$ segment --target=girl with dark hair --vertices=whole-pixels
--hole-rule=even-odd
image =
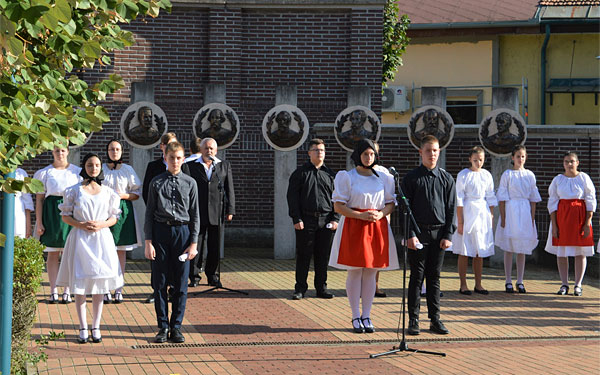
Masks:
[[[453,233],[451,251],[458,256],[458,269],[460,281],[459,294],[470,295],[471,293],[467,285],[466,276],[469,257],[473,258],[472,265],[475,278],[474,292],[482,294],[488,294],[488,292],[482,285],[483,258],[494,254],[494,245],[492,221],[494,208],[498,203],[495,195],[492,175],[486,170],[482,168],[485,160],[485,151],[480,147],[476,146],[470,150],[469,159],[471,167],[462,170],[458,175],[456,181],[457,209],[457,231]]]
[[[364,139],[357,143],[351,157],[357,167],[349,171],[341,171],[337,173],[334,183],[335,189],[332,196],[335,211],[343,215],[341,219],[333,241],[329,265],[341,269],[348,270],[346,288],[352,314],[353,331],[357,333],[372,333],[375,329],[370,318],[371,309],[376,289],[376,274],[378,270],[399,268],[399,264],[395,244],[389,222],[386,217],[393,211],[395,204],[395,190],[394,179],[388,174],[376,172],[372,167],[378,163],[378,154],[372,141]],[[362,298],[362,314],[359,310]]]
[[[100,156],[91,153],[84,156],[81,174],[83,181],[65,190],[64,201],[59,207],[64,222],[72,227],[65,244],[63,257],[58,274],[57,281],[58,285],[69,286],[75,295],[75,301],[80,324],[78,343],[88,342],[88,328],[86,314],[86,294],[92,294],[93,309],[92,342],[101,342],[100,325],[103,303],[103,295],[123,286],[123,277],[118,261],[115,244],[109,228],[116,223],[120,213],[120,200],[118,194],[112,189],[102,184],[103,176]]]
[[[562,284],[557,294],[562,295],[569,294],[568,274],[569,265],[568,256],[575,257],[575,275],[574,296],[582,296],[582,281],[585,273],[587,262],[587,256],[594,256],[593,236],[591,222],[593,213],[597,205],[595,188],[590,178],[586,173],[578,171],[579,161],[578,155],[574,152],[566,152],[563,157],[564,173],[556,176],[552,181],[549,188],[548,210],[551,216],[551,221],[548,238],[545,249],[548,252],[557,256],[557,264]]]
[[[47,256],[46,266],[50,285],[50,297],[48,302],[52,304],[58,303],[58,291],[56,281],[59,265],[59,258],[65,245],[65,241],[71,228],[60,219],[60,212],[58,206],[63,202],[65,189],[78,183],[81,179],[79,175],[81,168],[69,163],[67,159],[70,150],[64,145],[56,145],[52,151],[53,163],[42,169],[35,172],[33,177],[43,183],[45,192],[36,194],[36,222],[35,235],[46,248]],[[70,289],[66,286],[62,295],[62,302],[66,304],[71,302]]]
[[[514,293],[511,276],[513,260],[513,253],[516,253],[517,273],[517,280],[516,287],[519,293],[526,293],[523,281],[526,255],[531,255],[538,243],[537,229],[535,223],[535,213],[536,203],[542,201],[536,185],[536,178],[533,172],[524,168],[527,155],[525,146],[519,145],[513,149],[511,158],[513,165],[512,169],[506,170],[502,175],[496,196],[499,203],[500,222],[497,226],[495,241],[496,245],[504,251],[505,285],[505,292]]]
[[[121,200],[120,207],[121,213],[120,218],[116,224],[110,228],[116,245],[121,269],[122,273],[125,274],[126,258],[126,252],[142,246],[141,235],[141,226],[138,224],[132,202],[140,198],[141,192],[142,184],[134,169],[129,165],[122,162],[123,148],[121,143],[115,139],[111,139],[107,145],[107,152],[108,162],[102,165],[103,172],[105,177],[104,184],[114,190],[119,196]],[[104,297],[104,302],[109,304],[111,300],[115,303],[121,303],[123,300],[122,288],[118,288],[114,294],[114,299],[109,292]]]

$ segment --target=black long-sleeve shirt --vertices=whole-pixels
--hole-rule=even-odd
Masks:
[[[339,221],[340,215],[334,212],[332,197],[335,175],[331,169],[323,165],[318,169],[309,161],[294,171],[290,177],[287,195],[289,214],[295,224],[301,221],[303,216],[312,213],[320,213],[328,215],[328,221]]]
[[[412,212],[415,219],[418,224],[432,225],[442,225],[442,238],[450,240],[456,228],[453,221],[455,213],[456,200],[455,183],[453,178],[449,173],[442,169],[437,167],[429,171],[425,166],[421,165],[407,173],[402,182],[402,188],[405,195],[409,201]],[[415,232],[411,230],[409,237],[415,237]]]

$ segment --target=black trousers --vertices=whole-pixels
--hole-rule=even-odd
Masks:
[[[207,247],[207,252],[205,273],[209,282],[213,276],[214,276],[218,267],[220,259],[220,234],[221,226],[215,225],[205,225],[200,227],[200,231],[198,239],[198,255],[190,261],[190,273],[189,278],[192,283],[200,274],[202,268],[204,243],[206,243]]]
[[[429,320],[438,320],[440,317],[440,274],[442,267],[445,251],[440,248],[441,234],[441,229],[428,230],[421,228],[421,235],[418,236],[420,242],[424,245],[423,249],[417,250],[408,249],[408,260],[410,267],[410,278],[408,290],[408,313],[410,319],[419,318],[420,306],[420,293],[424,277],[426,280],[426,296]]]
[[[310,217],[303,218],[304,230],[295,230],[296,238],[296,277],[295,292],[305,293],[308,288],[307,280],[311,259],[314,255],[314,286],[317,292],[325,291],[327,284],[327,269],[333,236],[335,232],[325,227],[328,222],[326,216]]]
[[[159,328],[180,328],[183,320],[187,299],[187,282],[189,271],[189,261],[181,262],[178,258],[190,244],[190,232],[187,225],[177,226],[169,226],[163,223],[153,222],[153,238],[152,243],[156,252],[155,259],[152,263],[152,286],[154,290],[155,308]],[[167,285],[172,285],[172,311],[171,318],[168,317]]]

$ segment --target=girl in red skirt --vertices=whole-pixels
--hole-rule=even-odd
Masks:
[[[568,280],[569,256],[575,256],[575,277],[574,296],[582,296],[582,283],[587,263],[586,257],[594,254],[592,229],[591,224],[592,215],[596,208],[596,200],[595,189],[590,178],[586,173],[578,171],[579,162],[578,155],[574,152],[566,152],[563,158],[563,165],[565,172],[556,176],[551,183],[549,190],[548,210],[551,216],[551,221],[548,238],[545,250],[557,256],[557,263],[562,285],[557,294],[562,295],[568,294],[569,288]]]
[[[370,314],[376,288],[376,274],[378,270],[400,268],[393,236],[387,217],[393,210],[395,205],[395,189],[394,180],[391,175],[376,172],[373,167],[378,161],[378,155],[372,141],[365,139],[357,142],[351,157],[357,167],[349,171],[341,171],[337,173],[334,183],[335,187],[333,198],[335,211],[343,215],[341,219],[333,241],[329,265],[341,269],[348,269],[346,288],[352,314],[353,332],[360,333],[364,332],[371,333],[375,330],[370,318]],[[362,315],[359,309],[362,297]]]

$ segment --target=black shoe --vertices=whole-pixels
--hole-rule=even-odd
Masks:
[[[304,293],[300,292],[295,292],[292,297],[293,300],[299,300],[303,299],[304,295]]]
[[[516,284],[517,289],[519,293],[526,293],[526,290],[523,284],[521,283],[517,283],[519,284]]]
[[[181,332],[179,328],[172,328],[170,332],[169,331],[169,336],[170,340],[174,343],[183,343],[185,342],[185,338]]]
[[[567,285],[562,285],[557,293],[559,295],[564,295],[568,294],[569,290],[569,286]]]
[[[191,281],[188,285],[188,287],[197,287],[199,285],[198,281],[195,280]]]
[[[387,297],[387,296],[386,292],[382,291],[376,291],[375,293],[375,297],[379,298],[383,298]]]
[[[581,296],[582,294],[582,287],[580,286],[576,286],[574,287],[574,291],[573,295],[576,296]]]
[[[363,326],[361,318],[354,318],[353,320],[352,318],[353,332],[356,333],[364,333],[365,331],[365,327]]]
[[[150,304],[150,303],[154,303],[155,302],[154,295],[155,294],[151,294],[145,301],[145,303]]]
[[[155,343],[164,343],[167,341],[169,332],[168,328],[161,328],[155,337]]]
[[[488,295],[489,293],[489,291],[485,289],[480,289],[474,288],[474,292],[480,294],[484,295]]]
[[[208,277],[208,285],[211,286],[217,287],[221,287],[220,279],[218,275],[213,275]]]
[[[81,330],[80,328],[79,336],[77,337],[77,341],[80,345],[81,344],[87,343],[89,338],[87,334],[87,328],[83,328]],[[82,334],[85,332],[85,335]]]
[[[459,289],[459,293],[463,295],[472,295],[472,292],[469,290],[468,289],[466,290]]]
[[[418,319],[414,318],[410,319],[409,320],[409,325],[407,330],[407,334],[412,335],[419,335],[420,333],[419,323]]]
[[[361,316],[361,321],[364,328],[364,331],[367,333],[371,333],[375,332],[375,328],[372,323],[369,317],[365,318],[362,318]]]
[[[326,299],[330,299],[334,298],[334,294],[330,293],[325,290],[324,291],[318,292],[317,293],[317,297],[319,298]]]
[[[450,332],[449,331],[440,320],[431,320],[430,326],[430,330],[435,333],[442,334],[447,334]]]
[[[94,331],[100,332],[99,331],[101,330],[98,328],[92,328],[92,342],[94,343],[98,343],[102,342],[102,338],[101,335],[96,336],[94,335]]]
[[[512,283],[506,283],[505,286],[505,292],[508,293],[514,293],[514,289]]]

